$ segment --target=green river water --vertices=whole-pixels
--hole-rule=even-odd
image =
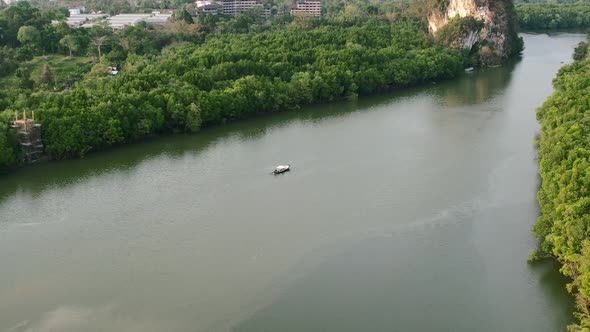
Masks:
[[[537,244],[530,230],[539,212],[535,197],[539,182],[534,143],[539,129],[534,112],[552,91],[551,80],[563,62],[569,62],[574,45],[586,37],[581,33],[523,34],[527,46],[522,59],[502,67],[477,71],[452,81],[352,101],[316,106],[204,130],[197,134],[165,137],[91,154],[86,159],[43,163],[0,176],[0,331],[20,332],[79,331],[243,331],[563,331],[572,320],[573,304],[555,263],[527,264],[527,255]],[[277,176],[269,174],[276,164],[292,162],[292,172]]]

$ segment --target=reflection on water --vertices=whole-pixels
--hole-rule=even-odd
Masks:
[[[560,266],[558,262],[550,260],[540,262],[536,262],[528,265],[533,273],[540,275],[538,291],[544,293],[550,298],[554,298],[556,302],[561,304],[560,308],[561,312],[552,314],[556,317],[570,317],[571,313],[575,311],[575,306],[570,294],[564,291],[564,285],[572,281],[559,272]],[[549,310],[546,314],[550,314]]]
[[[487,68],[479,69],[471,73],[467,73],[463,78],[457,80],[457,85],[450,86],[448,85],[443,85],[436,91],[442,98],[442,106],[447,107],[469,106],[486,102],[493,98],[497,95],[503,93],[504,89],[509,85],[514,68],[517,66],[521,59],[515,59],[507,63],[501,68]]]

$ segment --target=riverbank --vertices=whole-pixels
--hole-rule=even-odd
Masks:
[[[119,74],[113,77],[86,79],[65,92],[39,92],[6,110],[7,115],[19,109],[35,110],[38,121],[43,124],[43,137],[46,153],[53,159],[81,157],[92,151],[154,135],[176,132],[196,132],[203,126],[213,126],[263,113],[270,113],[315,103],[321,103],[391,89],[399,89],[452,78],[462,72],[467,62],[467,55],[459,51],[438,46],[419,25],[411,20],[398,20],[392,22],[370,18],[349,26],[327,21],[315,27],[289,26],[268,32],[242,34],[230,33],[212,36],[202,45],[184,44],[174,46],[157,56],[134,56],[129,58]]]

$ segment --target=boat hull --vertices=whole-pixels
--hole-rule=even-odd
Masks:
[[[290,168],[286,168],[284,169],[275,169],[273,172],[274,175],[280,174],[290,171]]]

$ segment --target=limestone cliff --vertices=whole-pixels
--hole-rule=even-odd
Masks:
[[[479,54],[479,60],[482,65],[498,65],[502,60],[521,52],[523,47],[522,40],[517,36],[518,24],[512,0],[432,0],[432,6],[428,16],[429,29],[433,35],[446,34],[448,46],[460,48],[472,49]],[[445,28],[450,23],[455,24],[465,18],[469,18],[473,22],[478,22],[479,24],[472,23],[468,24],[463,23],[453,29]]]

